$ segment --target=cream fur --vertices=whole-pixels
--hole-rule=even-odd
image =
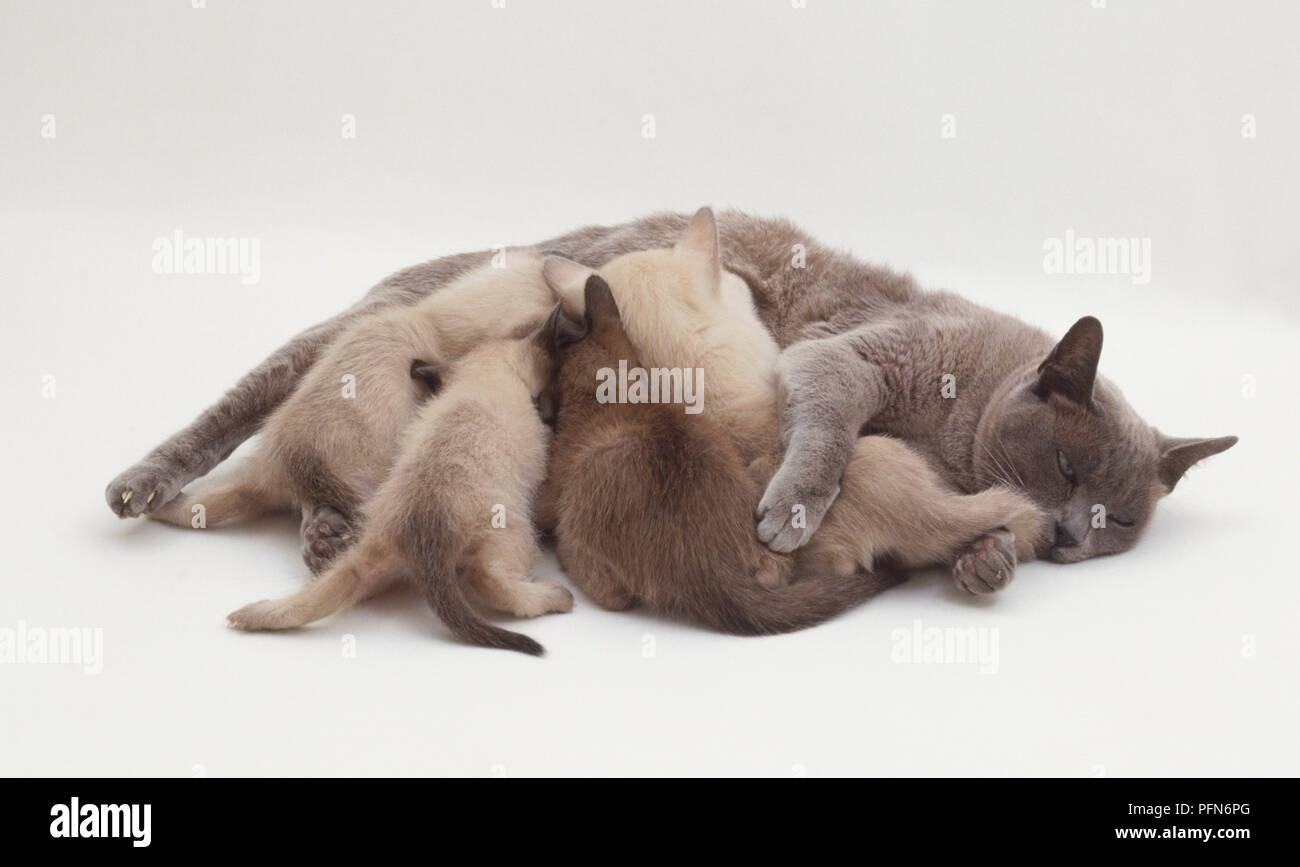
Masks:
[[[365,507],[362,540],[315,582],[291,597],[254,603],[229,615],[231,625],[244,630],[281,629],[300,626],[350,606],[400,580],[415,580],[431,598],[443,599],[448,584],[463,575],[471,594],[486,607],[525,618],[572,608],[572,595],[554,582],[527,580],[538,552],[530,507],[546,471],[549,432],[532,405],[549,376],[549,359],[534,336],[519,339],[488,341],[455,364],[440,394],[421,410],[406,436],[392,471]],[[454,632],[478,627],[449,621]],[[494,518],[503,518],[505,526],[494,526]]]
[[[720,271],[716,224],[709,208],[699,211],[673,249],[626,253],[599,269],[616,299],[624,328],[645,364],[658,367],[698,367],[704,370],[705,412],[731,434],[742,454],[756,461],[751,471],[765,482],[779,463],[777,345],[757,315],[742,279]],[[884,556],[904,566],[953,565],[958,584],[973,592],[985,592],[1009,581],[1017,560],[1031,558],[1043,525],[1043,514],[1026,496],[1003,486],[971,495],[955,494],[920,456],[899,440],[870,435],[859,439],[841,482],[841,493],[808,546],[799,553],[800,572],[871,570]],[[580,310],[586,277],[595,272],[572,263],[546,265],[545,273],[569,310]]]

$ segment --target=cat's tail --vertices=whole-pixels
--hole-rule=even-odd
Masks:
[[[739,635],[757,635],[787,633],[815,626],[843,613],[904,580],[902,572],[886,569],[873,572],[858,572],[848,575],[828,574],[823,576],[801,577],[792,584],[774,587],[764,586],[750,574],[723,576],[696,590],[687,604],[696,618],[721,631]],[[764,552],[763,558],[779,556]]]
[[[463,535],[455,525],[444,518],[436,521],[429,516],[416,514],[406,521],[401,535],[407,561],[410,565],[415,584],[421,591],[436,615],[456,636],[469,643],[481,646],[511,650],[537,656],[546,652],[541,644],[525,635],[495,626],[485,621],[471,606],[466,598],[457,575],[457,566],[464,552]]]

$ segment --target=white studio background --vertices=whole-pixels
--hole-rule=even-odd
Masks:
[[[25,2],[0,2],[0,210],[4,432],[0,629],[78,627],[102,630],[102,673],[70,665],[0,664],[0,774],[231,775],[254,774],[884,774],[1215,775],[1299,773],[1295,556],[1297,272],[1297,10],[1291,3],[1107,0],[980,2],[448,0],[444,2]],[[1108,329],[1102,368],[1148,419],[1173,435],[1241,435],[1241,444],[1188,476],[1133,553],[1068,567],[1029,563],[1006,592],[987,602],[963,598],[944,575],[929,573],[828,625],[789,637],[739,640],[641,614],[607,614],[579,595],[576,613],[519,624],[549,647],[543,660],[452,644],[420,601],[401,591],[292,636],[231,633],[223,615],[244,603],[289,592],[304,579],[292,518],[203,534],[112,518],[101,497],[108,480],[193,416],[291,334],[342,309],[388,272],[444,253],[540,240],[578,225],[706,204],[790,217],[824,240],[1058,331],[1090,312]],[[152,242],[176,233],[259,240],[260,277],[154,274]],[[1065,235],[1150,239],[1150,276],[1045,274],[1044,244]],[[993,665],[898,662],[900,647],[930,627],[973,630],[996,649]]]

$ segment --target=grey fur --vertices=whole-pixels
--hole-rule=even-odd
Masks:
[[[759,507],[759,534],[773,549],[787,551],[807,541],[836,495],[844,467],[859,433],[886,433],[908,441],[956,489],[973,493],[1001,481],[1022,487],[1067,528],[1078,525],[1079,510],[1099,504],[1131,511],[1133,526],[1103,534],[1089,533],[1076,545],[1051,547],[1052,558],[1065,561],[1131,548],[1148,521],[1155,501],[1196,461],[1233,445],[1235,438],[1172,441],[1142,422],[1110,382],[1097,378],[1091,409],[1042,384],[1040,368],[1055,344],[1046,332],[948,293],[923,291],[909,276],[866,264],[822,245],[789,222],[729,211],[718,216],[724,267],[747,281],[759,313],[784,351],[780,365],[783,390],[782,438],[788,450]],[[447,257],[410,268],[385,280],[349,311],[298,336],[251,372],[214,406],[108,485],[108,505],[122,517],[134,517],[159,507],[229,454],[283,401],[326,343],[353,317],[391,305],[412,303],[488,259],[488,252]],[[619,225],[585,227],[533,247],[596,268],[627,252],[672,246],[691,218],[683,214],[657,214]],[[1080,455],[1076,463],[1089,469],[1088,482],[1071,491],[1045,467],[1043,448],[1053,436]],[[789,521],[796,504],[806,508],[807,528],[797,530]],[[942,376],[955,377],[956,397],[941,396]]]

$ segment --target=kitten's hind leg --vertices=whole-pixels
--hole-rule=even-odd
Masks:
[[[611,567],[597,555],[589,554],[580,547],[569,543],[562,535],[558,540],[557,557],[566,574],[577,587],[603,609],[611,611],[620,611],[630,609],[638,603],[637,598],[625,588],[617,576],[617,570]]]
[[[496,610],[520,617],[534,617],[549,613],[566,613],[572,610],[574,601],[571,592],[559,583],[548,580],[526,580],[536,560],[537,547],[530,534],[527,538],[505,536],[505,530],[492,530],[477,555],[467,568],[465,578],[489,606]]]
[[[300,530],[302,541],[301,554],[312,574],[320,574],[341,554],[352,546],[356,536],[351,517],[360,512],[363,496],[353,485],[345,481],[325,457],[312,444],[295,444],[294,448],[283,448],[278,452],[296,500],[304,505]]]
[[[403,574],[403,563],[395,548],[389,540],[371,537],[363,540],[326,573],[297,593],[283,598],[252,603],[228,615],[228,624],[233,628],[247,631],[278,630],[300,627],[347,608],[387,588]]]
[[[287,485],[259,459],[251,458],[239,467],[234,478],[224,482],[202,481],[192,490],[187,489],[168,502],[147,513],[149,518],[182,527],[201,529],[231,524],[264,514],[289,510],[291,499]]]
[[[966,550],[959,554],[953,567],[954,580],[963,590],[976,595],[986,595],[1001,589],[1007,585],[1013,576],[1017,563],[1014,534],[1009,529],[994,530],[970,543]]]
[[[303,542],[301,551],[304,561],[313,574],[320,574],[340,555],[350,548],[355,540],[356,533],[351,520],[330,505],[303,506],[303,517],[300,531]]]
[[[955,583],[969,592],[979,594],[993,593],[1010,583],[1018,562],[1031,558],[1044,522],[1042,511],[1025,495],[1007,488],[992,488],[972,495],[950,492],[922,456],[900,441],[880,436],[859,438],[843,478],[843,491],[803,561],[835,562],[834,571],[841,573],[853,560],[870,570],[876,558],[887,555],[906,568],[952,563]]]

